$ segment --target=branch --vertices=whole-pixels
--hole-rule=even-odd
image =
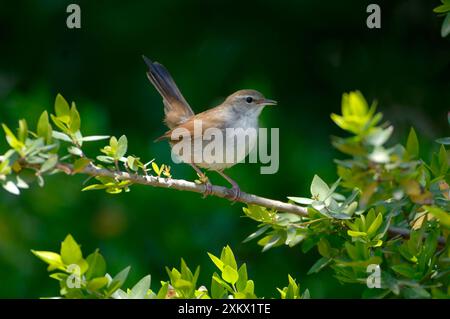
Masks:
[[[131,174],[127,172],[119,171],[113,171],[106,169],[96,167],[92,164],[87,166],[80,171],[75,172],[72,165],[63,163],[58,163],[57,168],[70,175],[77,174],[84,174],[95,177],[96,176],[110,177],[120,181],[129,181],[135,184],[174,189],[182,191],[188,191],[202,194],[205,190],[205,185],[201,184],[200,185],[192,182],[180,179],[165,178],[148,175]],[[296,205],[243,192],[241,192],[240,197],[235,201],[247,204],[252,204],[279,211],[295,214],[304,217],[308,216],[307,208]],[[231,199],[233,196],[231,189],[221,186],[213,185],[211,195],[222,198]],[[394,236],[409,237],[410,231],[407,229],[396,227],[390,227],[388,231]],[[438,238],[439,244],[445,244],[444,238]]]
[[[84,168],[79,172],[75,172],[72,165],[60,163],[56,167],[68,174],[75,174],[80,173],[95,177],[96,176],[110,177],[122,181],[129,181],[135,184],[174,189],[182,191],[188,191],[198,193],[204,193],[205,189],[205,185],[192,182],[180,179],[165,178],[154,176],[133,174],[122,171],[113,171],[106,169],[95,167],[94,165],[90,165]],[[308,214],[306,208],[300,206],[262,197],[255,195],[241,192],[240,197],[235,201],[244,203],[257,205],[279,211],[292,213],[301,216],[306,217]],[[231,199],[233,196],[231,189],[221,186],[213,185],[211,195],[222,198]]]

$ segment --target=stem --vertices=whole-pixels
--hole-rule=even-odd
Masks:
[[[70,175],[75,174],[84,174],[94,177],[98,176],[109,177],[121,181],[129,181],[134,184],[138,184],[156,187],[168,188],[183,191],[188,191],[203,194],[205,189],[204,185],[180,179],[164,178],[160,178],[156,176],[148,175],[141,175],[128,173],[120,170],[116,172],[103,168],[99,168],[91,164],[79,171],[75,172],[71,164],[63,163],[58,163],[56,167],[60,170]],[[308,217],[308,211],[306,207],[296,205],[247,193],[241,192],[240,197],[235,200],[245,204],[251,204],[260,206],[278,211],[291,213],[303,217]],[[222,198],[230,199],[234,197],[234,192],[230,189],[222,186],[212,185],[210,195]],[[410,230],[391,226],[387,231],[392,235],[406,237],[410,237]],[[438,242],[445,245],[445,239],[441,237]],[[33,168],[35,165],[28,165],[27,167]]]
[[[157,187],[168,188],[184,191],[189,191],[199,193],[204,193],[204,186],[191,182],[185,180],[168,178],[159,178],[156,176],[131,174],[127,172],[121,171],[114,172],[107,169],[100,168],[90,165],[75,173],[79,174],[84,174],[92,176],[99,176],[110,177],[119,180],[126,180],[132,182],[132,183]],[[280,211],[292,213],[301,216],[307,216],[307,208],[271,199],[266,198],[251,194],[241,192],[241,196],[236,201],[248,204],[253,204]],[[221,186],[213,185],[211,195],[222,198],[232,198],[234,195],[231,189]],[[65,172],[74,173],[73,170],[72,165],[68,164],[58,163],[57,168]]]

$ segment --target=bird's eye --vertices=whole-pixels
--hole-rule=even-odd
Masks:
[[[253,102],[253,98],[251,97],[247,97],[246,100],[247,103],[252,103]]]

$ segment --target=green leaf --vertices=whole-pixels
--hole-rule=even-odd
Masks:
[[[56,253],[48,251],[39,251],[31,250],[32,253],[37,257],[46,263],[50,265],[54,269],[64,269],[64,265],[60,255]]]
[[[86,273],[86,279],[90,280],[88,279],[105,276],[106,270],[106,263],[103,257],[99,252],[98,249],[93,253],[91,254],[86,258],[87,264],[88,262],[89,267]]]
[[[318,250],[321,256],[329,258],[331,257],[331,251],[332,249],[327,239],[323,238],[321,238],[317,245]]]
[[[4,124],[2,124],[3,130],[4,130],[6,135],[6,139],[9,145],[14,149],[19,152],[21,151],[21,150],[24,146],[24,144],[19,140],[17,138],[8,127]]]
[[[450,11],[450,4],[444,4],[434,8],[433,11],[436,13],[447,13],[445,12]]]
[[[187,280],[180,278],[178,279],[177,279],[172,282],[173,286],[177,289],[189,289],[193,288],[193,286],[191,282]]]
[[[300,287],[293,278],[289,275],[288,276],[288,283],[289,281],[288,287],[283,288],[283,290],[278,289],[279,293],[280,292],[282,300],[283,299],[299,299],[301,298],[300,293]]]
[[[226,297],[227,289],[222,286],[218,281],[214,279],[215,277],[218,278],[218,277],[217,273],[214,273],[214,274],[211,281],[211,287],[210,291],[211,295],[211,298],[216,299],[221,299]]]
[[[72,237],[69,233],[61,244],[61,249],[60,253],[61,257],[62,260],[65,265],[76,264],[82,259],[82,254],[80,246],[77,244],[73,237]]]
[[[438,207],[430,206],[424,206],[424,207],[427,211],[438,219],[441,224],[447,226],[445,227],[450,227],[450,214],[447,212],[443,210]]]
[[[52,137],[56,139],[71,143],[72,143],[72,141],[70,137],[66,134],[57,131],[53,131],[52,133]]]
[[[111,281],[108,286],[109,295],[113,293],[123,285],[127,278],[130,270],[130,266],[128,266],[117,274]]]
[[[29,188],[29,186],[24,180],[19,177],[21,176],[16,176],[17,183],[16,184],[16,185],[18,188],[27,189]]]
[[[220,259],[208,252],[209,253],[207,253],[210,258],[213,262],[218,268],[221,272],[223,270],[224,264]]]
[[[86,167],[90,164],[90,160],[87,158],[80,158],[76,160],[73,165],[73,172],[75,173],[80,172]]]
[[[258,241],[258,244],[262,245],[265,242],[262,252],[264,252],[268,250],[277,244],[281,238],[282,237],[278,234],[272,234],[274,235],[269,235]]]
[[[414,268],[410,265],[406,264],[396,264],[398,265],[393,265],[391,268],[396,272],[399,274],[408,278],[412,278],[415,276],[415,272]]]
[[[372,237],[377,231],[381,225],[383,221],[383,218],[381,213],[380,212],[372,223],[367,231],[367,235],[370,237]],[[351,236],[354,237],[356,236]]]
[[[329,264],[332,260],[331,258],[323,257],[322,257],[314,263],[307,273],[309,275],[315,273],[317,273]]]
[[[129,294],[130,299],[144,299],[147,294],[147,293],[150,288],[151,281],[151,277],[152,276],[148,275],[144,277],[131,289],[131,290]]]
[[[10,162],[7,158],[6,156],[2,156],[1,158],[0,156],[0,175],[9,175],[11,172]]]
[[[352,114],[358,116],[365,116],[368,110],[368,106],[366,101],[364,97],[361,92],[357,91],[353,91],[348,94],[348,99],[349,107],[351,111]]]
[[[247,207],[243,207],[243,211],[249,218],[265,223],[271,223],[275,221],[276,217],[276,213],[272,210],[268,210],[267,208],[256,205],[247,205]]]
[[[49,122],[49,119],[47,111],[44,111],[41,115],[38,122],[37,127],[37,134],[38,136],[43,138],[46,144],[50,144],[52,139],[52,128]]]
[[[371,153],[370,153],[368,158],[375,163],[384,164],[388,163],[390,159],[390,154],[388,150],[382,147],[375,147]]]
[[[81,121],[79,113],[74,102],[72,102],[72,106],[70,112],[70,124],[69,128],[72,133],[74,134],[80,130]]]
[[[293,201],[298,204],[303,205],[309,205],[313,203],[314,201],[313,199],[301,197],[288,197],[288,199]]]
[[[164,267],[166,268],[166,271],[172,283],[176,281],[177,279],[181,278],[181,273],[175,268],[174,267],[171,271],[168,267]]]
[[[155,162],[153,162],[151,163],[153,171],[158,175],[156,176],[160,176],[161,174],[161,170]]]
[[[444,138],[440,138],[436,140],[437,143],[445,145],[450,145],[450,137],[446,137]]]
[[[235,270],[237,270],[237,264],[235,259],[234,254],[230,247],[228,245],[224,247],[221,254],[221,261],[225,264],[223,265],[228,265],[234,269]]]
[[[247,272],[247,268],[245,263],[243,263],[239,269],[238,272],[238,279],[236,283],[236,289],[241,292],[244,291],[247,283],[248,277]]]
[[[42,165],[39,171],[41,173],[47,172],[48,171],[54,168],[58,162],[58,155],[56,154],[50,154],[48,158]]]
[[[169,282],[164,282],[161,287],[157,294],[156,299],[166,299],[167,294],[169,289]]]
[[[193,277],[193,275],[191,271],[188,267],[186,263],[182,257],[181,259],[181,265],[180,269],[181,273],[181,277],[188,280],[188,281],[192,281]]]
[[[17,195],[21,194],[19,189],[15,183],[11,181],[7,181],[1,185],[7,191],[12,194]]]
[[[97,291],[102,288],[105,287],[108,283],[108,278],[104,277],[96,277],[98,278],[94,278],[88,281],[87,285],[87,289],[93,291]]]
[[[104,140],[110,138],[110,136],[106,135],[95,135],[91,136],[84,136],[82,139],[83,142],[88,142],[93,141]]]
[[[348,229],[347,233],[349,236],[354,237],[360,237],[367,236],[367,233],[366,232],[362,232],[349,230]]]
[[[381,146],[386,143],[388,139],[389,139],[393,132],[393,126],[389,126],[388,128],[384,129],[378,127],[374,129],[373,130],[366,138],[366,142],[371,145],[376,146]]]
[[[447,173],[448,169],[448,161],[447,152],[444,145],[441,145],[439,153],[440,175],[444,175]]]
[[[245,288],[245,292],[247,296],[250,296],[250,298],[256,298],[256,296],[254,294],[254,284],[253,280],[248,280]]]
[[[126,154],[128,145],[127,137],[124,135],[122,135],[119,139],[118,141],[117,148],[115,156],[115,159],[119,159],[123,157]]]
[[[227,290],[228,292],[232,293],[234,292],[230,285],[222,279],[221,279],[217,273],[214,273],[212,278],[213,278],[214,282],[215,281],[221,286]]]
[[[53,273],[49,275],[49,277],[54,279],[58,281],[66,281],[69,276],[67,273],[66,273],[56,272],[58,273]]]
[[[268,230],[270,227],[270,225],[265,225],[261,227],[257,231],[249,235],[243,242],[244,243],[245,243],[258,237]]]
[[[110,139],[109,145],[110,149],[110,151],[111,155],[115,155],[117,151],[118,143],[117,138],[114,136],[113,135]]]
[[[110,164],[114,162],[114,158],[109,156],[100,155],[96,157],[98,161],[104,162],[105,163]]]
[[[448,36],[450,33],[450,13],[448,13],[445,18],[442,24],[441,31],[441,36],[444,37]]]
[[[80,158],[83,154],[82,150],[80,148],[73,146],[71,146],[67,148],[68,152],[71,154],[75,156],[80,156]]]
[[[439,232],[438,230],[433,230],[433,231],[429,233],[427,237],[423,246],[423,248],[418,260],[419,264],[419,269],[422,270],[426,269],[428,265],[430,265],[432,261],[430,260],[434,257],[436,250],[438,244]]]
[[[312,195],[314,199],[320,200],[324,201],[329,194],[330,190],[330,189],[326,183],[317,175],[314,175],[314,177],[310,187],[311,195]]]
[[[55,104],[55,113],[58,119],[64,123],[69,125],[70,119],[70,114],[71,116],[69,105],[68,103],[61,94],[56,95]]]
[[[63,132],[67,134],[70,134],[70,132],[68,128],[67,129],[67,124],[64,123],[61,119],[56,116],[52,114],[50,114],[50,117],[54,124]]]
[[[402,291],[403,295],[408,299],[426,299],[431,298],[431,296],[429,292],[425,289],[421,287],[405,287]]]
[[[419,154],[419,144],[417,136],[415,131],[414,128],[411,127],[409,135],[407,140],[406,149],[411,158],[418,158]]]
[[[102,184],[93,184],[88,186],[87,186],[82,189],[82,191],[97,190],[102,190],[108,188],[109,186]]]
[[[222,278],[227,282],[233,285],[236,283],[239,277],[238,273],[235,269],[228,265],[225,265],[222,271]]]
[[[19,124],[18,137],[21,142],[25,143],[26,139],[28,135],[28,127],[25,119],[21,119],[20,121],[19,119]]]

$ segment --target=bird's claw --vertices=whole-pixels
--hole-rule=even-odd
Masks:
[[[231,188],[232,196],[231,195],[229,199],[234,203],[235,202],[239,200],[241,195],[241,191],[239,187],[240,186],[234,186]]]
[[[206,198],[208,196],[212,194],[212,184],[208,181],[204,183],[205,189],[203,193],[203,194],[202,198]]]

